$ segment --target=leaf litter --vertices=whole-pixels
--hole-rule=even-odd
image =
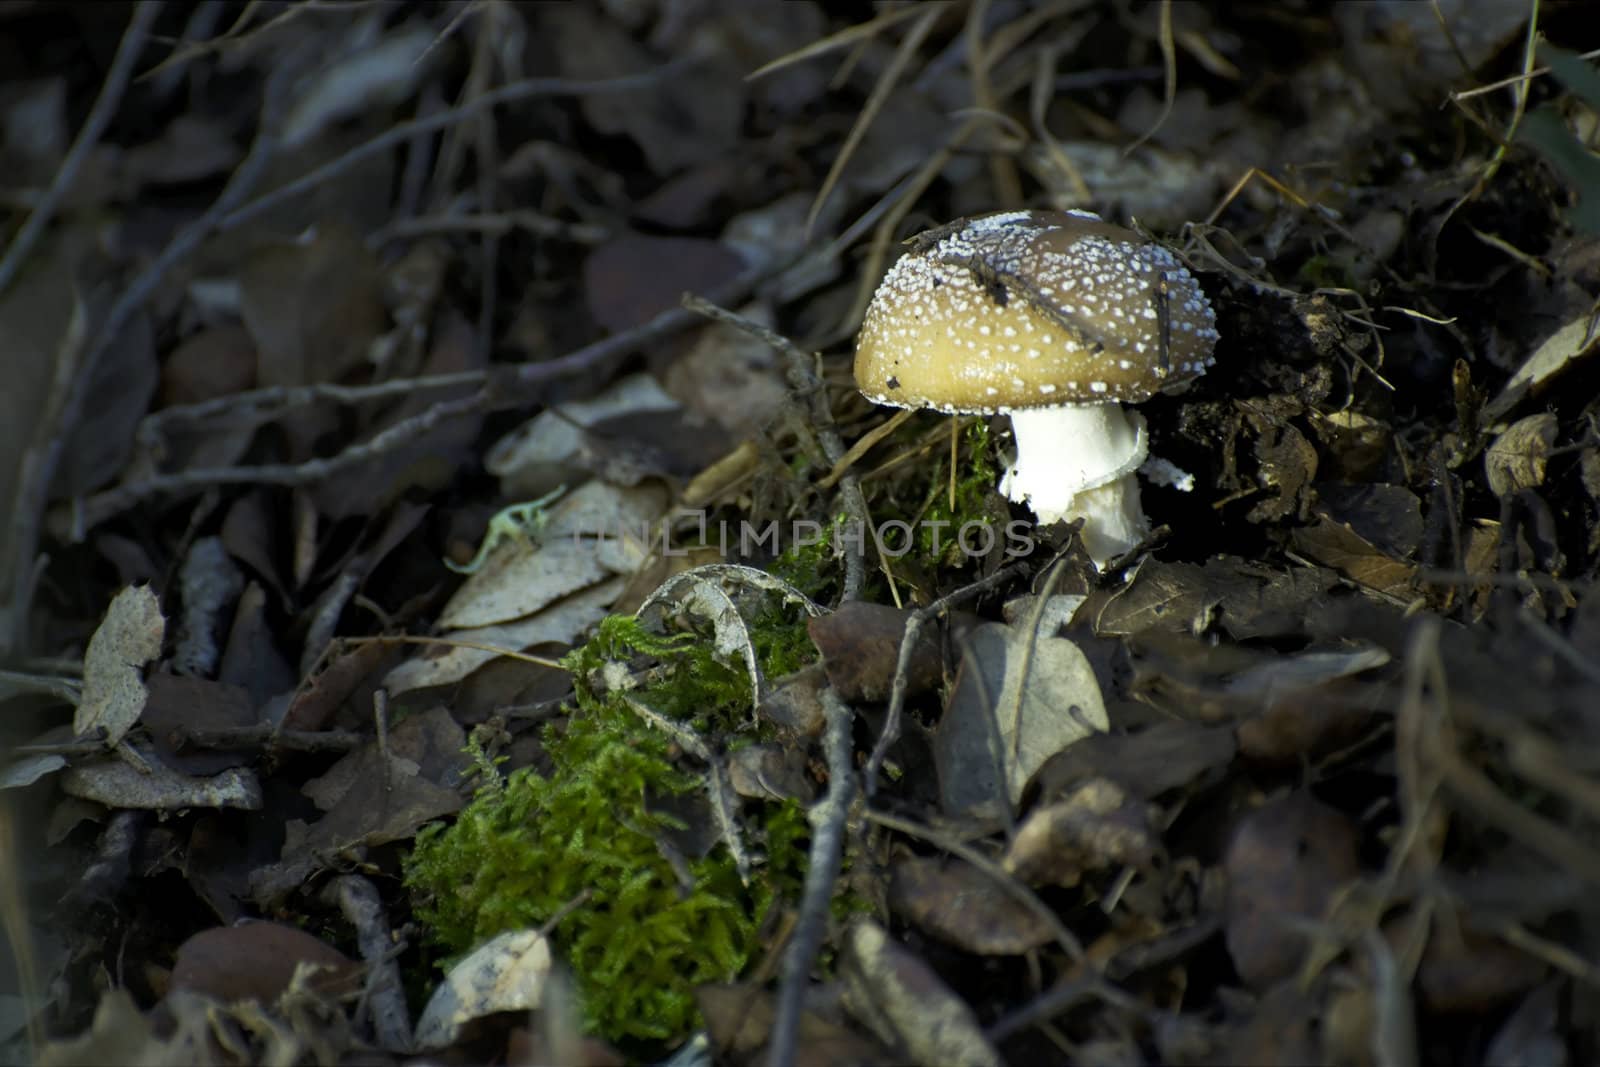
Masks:
[[[1198,5],[730,5],[651,0],[594,6],[481,4],[437,13],[299,3],[237,12],[149,5],[85,30],[45,5],[1,5],[0,143],[12,165],[0,206],[0,346],[13,355],[4,404],[0,835],[0,918],[12,943],[0,1050],[28,1061],[395,1062],[421,1049],[464,1062],[1152,1062],[1591,1062],[1596,819],[1600,453],[1594,397],[1596,71],[1581,4],[1346,5],[1254,15]],[[848,360],[868,297],[907,237],[966,215],[1021,209],[1091,209],[1165,243],[1201,281],[1224,336],[1207,377],[1142,406],[1153,450],[1194,483],[1147,482],[1151,540],[1103,576],[1061,530],[1017,557],[860,536],[865,525],[1026,521],[993,490],[1012,443],[1007,419],[885,418],[854,391]],[[504,910],[465,933],[432,927],[411,857],[476,817],[535,834],[548,866],[523,883],[518,848],[463,861]],[[652,900],[684,928],[603,930],[608,902]],[[706,979],[690,990],[628,946],[657,935]],[[640,997],[672,1006],[672,1033],[617,1026]],[[351,984],[331,989],[298,960],[330,964]],[[531,926],[519,907],[556,897]]]

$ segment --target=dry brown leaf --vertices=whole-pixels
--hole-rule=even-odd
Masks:
[[[1301,792],[1272,801],[1246,816],[1237,826],[1223,864],[1228,878],[1226,941],[1237,971],[1248,985],[1261,990],[1295,973],[1307,945],[1306,934],[1293,928],[1294,920],[1319,920],[1336,890],[1359,874],[1357,830],[1343,814]]]
[[[972,953],[986,956],[1017,955],[1051,942],[1056,937],[1053,927],[996,882],[994,877],[966,863],[930,857],[904,857],[893,865],[889,888],[889,905],[894,911],[940,939]]]
[[[1315,526],[1298,528],[1293,531],[1293,539],[1296,549],[1307,556],[1336,570],[1352,580],[1380,592],[1407,599],[1414,594],[1417,565],[1391,557],[1378,549],[1348,526],[1323,516]]]
[[[1063,799],[1032,812],[1017,830],[1002,861],[1004,868],[1023,881],[1033,885],[1053,884],[1068,887],[1076,886],[1087,872],[1109,867],[1130,866],[1148,873],[1164,860],[1164,850],[1146,804],[1110,780],[1099,778],[1084,783]]]

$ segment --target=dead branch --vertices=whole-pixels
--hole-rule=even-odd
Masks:
[[[784,960],[775,1016],[770,1037],[768,1062],[771,1067],[793,1067],[811,967],[824,936],[832,897],[841,866],[846,823],[857,790],[852,768],[852,711],[830,687],[822,690],[821,697],[826,718],[825,746],[829,770],[829,792],[808,813],[813,832],[800,911]]]
[[[817,443],[828,462],[838,468],[846,456],[846,449],[836,429],[824,386],[813,368],[813,357],[783,335],[707,300],[687,295],[682,306],[693,312],[735,327],[769,345],[784,355],[790,388],[806,403]],[[862,535],[845,557],[846,569],[842,600],[858,599],[865,580],[865,547],[868,516],[858,477],[847,473],[838,479],[843,507],[850,520],[858,525]]]

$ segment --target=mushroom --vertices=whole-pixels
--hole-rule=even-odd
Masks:
[[[874,293],[859,335],[854,370],[860,392],[880,405],[933,408],[948,413],[1010,414],[1017,456],[998,487],[1013,501],[1028,503],[1041,523],[1082,518],[1082,543],[1098,567],[1137,546],[1148,532],[1135,475],[1149,452],[1145,420],[1121,405],[1141,402],[1160,390],[1198,377],[1213,361],[1216,318],[1199,284],[1170,251],[1089,212],[1013,211],[966,219],[916,237]]]

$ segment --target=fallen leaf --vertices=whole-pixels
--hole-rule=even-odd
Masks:
[[[501,654],[496,649],[523,650],[533,645],[557,642],[570,645],[587,629],[602,619],[625,585],[625,579],[619,577],[595,584],[534,614],[506,624],[454,631],[432,652],[403,662],[385,676],[384,686],[394,696],[417,689],[455,683]]]
[[[213,681],[156,673],[148,681],[148,699],[141,719],[163,763],[189,774],[206,775],[252,762],[254,754],[241,750],[229,751],[189,745],[185,740],[188,732],[252,726],[257,722],[255,709],[247,691],[240,687]]]
[[[1519,420],[1498,435],[1485,452],[1484,463],[1486,478],[1492,492],[1502,498],[1524,489],[1537,488],[1544,483],[1546,464],[1558,430],[1558,420],[1554,413],[1542,412]]]
[[[166,627],[157,596],[149,586],[124,588],[113,600],[104,619],[91,638],[85,654],[83,696],[72,721],[75,735],[83,737],[100,730],[108,747],[118,744],[140,717],[148,695],[143,679],[144,666],[159,655]]]
[[[967,863],[930,857],[904,857],[891,866],[888,897],[890,909],[942,940],[974,954],[988,956],[1019,955],[1055,940],[1054,927],[1006,890],[990,875]]]
[[[1295,528],[1292,532],[1293,543],[1299,552],[1338,571],[1352,580],[1382,593],[1406,599],[1414,595],[1418,565],[1391,557],[1378,549],[1348,526],[1334,521],[1324,516],[1314,526]]]
[[[238,925],[212,928],[192,935],[178,947],[171,977],[171,988],[191,990],[225,1003],[252,999],[269,1006],[288,989],[297,969],[304,964],[318,969],[309,982],[311,988],[336,995],[358,991],[363,967],[325,942],[293,926],[269,921],[248,921]]]
[[[380,269],[373,253],[345,226],[325,221],[303,242],[270,244],[244,256],[238,267],[240,312],[258,353],[257,381],[260,386],[289,386],[338,381],[364,363],[371,342],[383,331],[387,316],[382,302]],[[299,408],[280,422],[291,441],[291,458],[297,461],[316,455],[318,438],[338,426],[338,410],[325,406]]]
[[[1527,993],[1546,977],[1547,965],[1500,939],[1465,926],[1435,918],[1414,979],[1420,1005],[1437,1014],[1480,1018],[1498,1012],[1508,1001]],[[1397,922],[1385,923],[1385,934],[1398,930]]]
[[[667,493],[659,486],[621,488],[593,480],[550,505],[541,527],[526,536],[506,537],[492,550],[481,568],[469,576],[442,610],[438,625],[447,630],[475,629],[521,619],[539,612],[563,598],[604,581],[616,574],[629,574],[641,563],[654,540],[652,526],[667,508]]]
[[[1216,625],[1238,640],[1303,633],[1306,608],[1317,597],[1338,585],[1334,572],[1310,568],[1276,569],[1220,555],[1201,565],[1150,560],[1140,566],[1132,582],[1107,600],[1094,618],[1095,633],[1102,635],[1136,635],[1150,631],[1191,634]]]
[[[311,873],[361,849],[410,838],[423,823],[458,812],[465,802],[458,786],[467,763],[464,735],[445,708],[439,707],[397,723],[381,747],[376,739],[343,757],[328,773],[302,788],[327,814],[316,822],[288,821],[280,862],[254,871],[250,880],[251,893],[260,906],[271,907],[302,886]]]
[[[420,24],[406,30],[385,30],[376,41],[371,40],[379,23],[364,19],[345,33],[346,46],[330,51],[321,70],[304,79],[303,87],[289,107],[280,136],[286,148],[294,148],[311,140],[325,128],[344,118],[381,111],[410,98],[421,78],[428,72],[429,64],[424,61],[436,40],[436,31]]]
[[[829,680],[843,700],[850,702],[883,702],[889,698],[903,636],[911,611],[858,600],[845,602],[836,611],[809,620],[808,633],[822,655]],[[920,629],[908,664],[906,696],[912,698],[939,685],[944,678],[943,627],[936,623],[925,623]],[[964,615],[959,617],[962,630],[970,629],[978,620]]]
[[[1240,977],[1253,988],[1264,989],[1296,973],[1308,943],[1306,933],[1292,928],[1295,920],[1319,920],[1337,889],[1360,874],[1356,830],[1343,814],[1302,792],[1273,800],[1245,816],[1236,827],[1222,864],[1228,879],[1226,943]]]
[[[886,931],[870,918],[858,918],[844,931],[838,966],[845,988],[844,1002],[848,1010],[907,1062],[999,1066],[1003,1059],[985,1037],[972,1008],[953,993],[926,963],[889,937]]]
[[[516,930],[500,934],[476,949],[454,966],[430,997],[415,1030],[415,1046],[426,1051],[446,1048],[454,1042],[465,1024],[489,1014],[511,1011],[528,1012],[542,1007],[554,964],[548,940],[538,930]]]
[[[113,808],[171,811],[192,808],[236,808],[254,811],[262,807],[261,785],[250,768],[231,768],[211,777],[190,776],[169,768],[152,756],[145,760],[150,770],[141,771],[122,759],[109,757],[72,766],[64,772],[61,783],[63,792]]]
[[[1552,333],[1513,373],[1497,396],[1485,406],[1483,417],[1492,423],[1511,410],[1528,394],[1537,392],[1555,377],[1592,352],[1600,335],[1591,313],[1587,309]]]
[[[36,753],[21,757],[0,767],[0,790],[19,788],[24,788],[35,783],[44,777],[67,766],[67,760],[60,755],[49,753]]]
[[[585,94],[578,100],[584,116],[594,128],[608,134],[623,134],[637,143],[653,173],[665,176],[691,164],[726,153],[737,145],[745,106],[744,69],[714,48],[703,51],[701,60],[652,85],[638,90]],[[599,7],[561,4],[540,6],[536,32],[547,40],[563,77],[581,80],[617,77],[645,72],[661,62]],[[704,32],[716,32],[715,22],[705,17],[680,22],[679,34],[693,26]],[[701,50],[700,43],[679,39],[674,55]]]
[[[703,330],[688,352],[674,360],[664,374],[664,387],[687,407],[738,437],[752,436],[775,420],[789,396],[781,358],[772,346],[740,329],[718,324]],[[740,309],[740,313],[759,324],[773,327],[772,314],[764,303]]]
[[[809,804],[816,794],[816,783],[806,774],[807,762],[804,752],[791,745],[752,743],[735,750],[728,755],[727,767],[730,785],[739,796],[767,800],[797,799]]]
[[[758,1067],[767,1063],[768,1042],[776,1012],[774,992],[753,984],[701,986],[694,992],[718,1062],[741,1067]],[[794,1055],[794,1067],[836,1067],[840,1064],[875,1067],[897,1062],[860,1034],[820,1017],[814,1010],[802,1012]]]
[[[1553,982],[1548,982],[1531,991],[1500,1025],[1486,1051],[1484,1063],[1543,1065],[1561,1067],[1568,1062],[1566,1043],[1560,1033],[1560,1011],[1559,986]]]
[[[159,366],[155,351],[153,327],[149,316],[142,311],[129,317],[104,347],[102,354],[87,372],[87,382],[77,384],[83,398],[79,421],[70,427],[60,466],[51,488],[52,499],[69,499],[103,486],[121,474],[133,452],[134,434],[141,419],[147,414],[159,383]],[[97,293],[90,303],[90,320],[98,323],[110,306],[109,294]]]
[[[736,251],[718,241],[703,238],[669,237],[623,234],[594,249],[583,263],[583,285],[589,312],[596,322],[615,333],[638,327],[663,312],[679,306],[684,292],[706,292],[726,283],[748,268],[744,258]],[[587,99],[599,100],[598,94]]]
[[[1103,775],[1149,800],[1171,789],[1181,787],[1209,772],[1227,766],[1236,751],[1232,728],[1179,721],[1159,722],[1143,730],[1127,734],[1107,733],[1090,735],[1047,760],[1033,779],[1042,804],[1062,798],[1086,779]]]
[[[1007,871],[1031,885],[1077,886],[1085,873],[1109,867],[1129,866],[1148,873],[1164,861],[1164,850],[1146,804],[1111,781],[1101,778],[1083,783],[1063,799],[1030,812],[1010,842],[1001,863]]]
[[[24,460],[35,445],[40,420],[50,409],[54,372],[60,361],[84,343],[88,327],[88,317],[64,241],[48,241],[35,252],[30,263],[0,296],[0,352],[6,353],[7,375],[5,388],[0,390],[0,498],[8,509],[16,497]],[[9,583],[14,553],[7,550],[14,523],[7,522],[0,541],[0,579]]]
[[[974,628],[962,643],[962,658],[953,691],[934,736],[933,748],[945,812],[952,815],[1018,802],[1029,779],[1047,759],[1079,740],[1109,727],[1094,669],[1075,644],[1063,638],[1034,638],[1027,631],[991,622]]]

